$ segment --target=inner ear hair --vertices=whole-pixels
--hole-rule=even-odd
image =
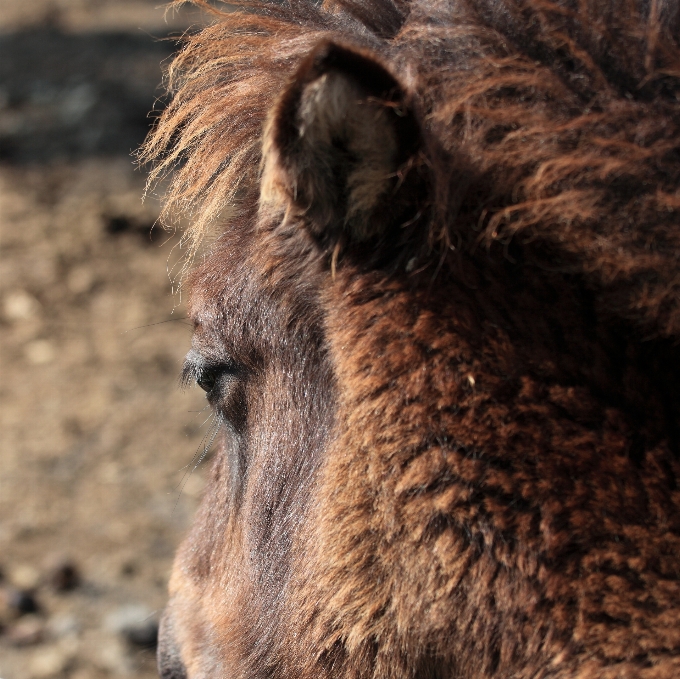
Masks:
[[[398,217],[398,194],[404,180],[404,174],[420,145],[419,127],[399,83],[375,58],[361,51],[324,41],[305,59],[270,114],[264,136],[261,202],[302,220],[312,235],[332,251],[347,240],[361,243],[381,235]]]

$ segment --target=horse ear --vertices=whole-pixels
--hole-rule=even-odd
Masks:
[[[285,209],[287,214],[301,218],[314,237],[326,247],[331,248],[348,239],[357,242],[364,242],[383,234],[391,224],[398,223],[404,210],[406,177],[420,146],[419,126],[396,79],[369,54],[324,41],[306,58],[271,113],[265,133],[261,203]]]

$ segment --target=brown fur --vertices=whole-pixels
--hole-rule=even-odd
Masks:
[[[144,149],[147,157],[158,159],[156,178],[174,169],[167,210],[193,213],[192,243],[214,228],[220,236],[189,281],[196,332],[189,373],[213,387],[208,396],[224,423],[221,446],[195,526],[177,556],[164,628],[161,669],[164,677],[405,678],[551,677],[669,679],[680,674],[680,361],[680,227],[680,84],[679,17],[676,3],[590,0],[555,3],[540,0],[395,2],[342,0],[324,4],[244,5],[244,11],[219,15],[215,24],[190,39],[170,71],[175,97]],[[325,177],[318,167],[340,167]]]

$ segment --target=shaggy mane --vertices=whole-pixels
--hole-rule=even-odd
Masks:
[[[286,3],[235,2],[238,11],[220,11],[194,0],[214,13],[215,23],[189,38],[169,69],[168,81],[173,97],[142,149],[141,159],[155,163],[150,182],[172,175],[163,217],[167,223],[184,214],[193,222],[186,235],[193,253],[210,228],[222,229],[232,214],[255,209],[259,193],[262,133],[268,111],[304,56],[323,38],[372,50],[413,96],[423,130],[424,156],[432,171],[430,227],[423,239],[438,257],[454,248],[461,252],[498,243],[507,249],[537,241],[545,245],[551,256],[539,264],[582,273],[615,315],[636,322],[648,336],[680,336],[680,228],[680,86],[679,16],[677,2],[620,0],[451,0],[329,0],[321,4],[296,0]]]

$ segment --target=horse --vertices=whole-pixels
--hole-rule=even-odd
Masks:
[[[185,236],[190,265],[183,282],[195,334],[181,375],[204,390],[219,427],[215,457],[194,525],[176,554],[160,636],[159,669],[162,679],[530,679],[668,679],[680,675],[680,222],[680,17],[677,0],[239,0],[227,10],[199,1],[215,20],[187,39],[169,69],[170,100],[141,152],[153,163],[152,181],[168,176],[165,217],[192,219]]]

